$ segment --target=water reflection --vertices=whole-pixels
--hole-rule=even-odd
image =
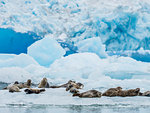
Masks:
[[[1,107],[0,108],[0,113],[21,113],[19,112],[24,113],[89,113],[87,112],[92,113],[90,112],[95,113],[130,113],[128,112],[133,113],[149,113],[150,108],[149,106],[147,107],[126,107],[110,106],[90,106],[74,105],[63,106],[47,105],[33,105],[29,106],[21,105],[23,106],[11,105],[7,105],[9,106]]]

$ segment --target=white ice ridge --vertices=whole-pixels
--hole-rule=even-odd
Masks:
[[[110,84],[116,83],[111,81],[114,81],[108,77],[110,77],[114,79],[124,80],[125,79],[137,79],[141,80],[146,79],[150,80],[149,76],[150,74],[150,63],[140,62],[128,57],[116,57],[118,56],[109,57],[105,59],[100,59],[96,54],[92,53],[76,53],[56,60],[48,67],[41,66],[34,60],[29,60],[32,58],[27,55],[22,55],[16,56],[13,58],[4,59],[6,60],[2,61],[6,63],[7,64],[11,60],[10,65],[3,65],[5,64],[0,65],[0,71],[2,79],[0,81],[8,83],[12,82],[16,79],[19,81],[25,81],[29,78],[30,78],[35,82],[39,82],[43,77],[47,77],[50,81],[54,81],[55,82],[60,79],[59,83],[60,82],[66,81],[70,79],[81,80],[89,81],[90,80],[102,80],[107,81],[107,79],[109,80]],[[20,58],[17,61],[16,58]],[[2,58],[1,56],[0,54],[0,58]]]
[[[15,55],[11,54],[0,54],[0,68],[7,67],[22,67],[22,68],[32,64],[38,65],[38,63],[30,56],[26,54]]]

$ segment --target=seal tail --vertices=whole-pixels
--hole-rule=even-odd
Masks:
[[[76,93],[72,95],[73,97],[76,96],[80,96],[80,93]]]
[[[143,96],[143,93],[139,92],[138,96]]]
[[[44,89],[40,89],[40,92],[44,92],[46,90]]]
[[[6,87],[4,88],[2,89],[5,90],[8,88]]]

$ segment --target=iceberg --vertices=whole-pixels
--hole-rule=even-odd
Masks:
[[[55,60],[60,58],[64,56],[62,55],[65,55],[66,52],[65,51],[57,42],[53,37],[50,36],[52,35],[47,35],[47,36],[40,40],[35,42],[36,43],[34,43],[29,47],[28,48],[27,54],[33,57],[40,65],[48,67],[48,65],[49,67],[51,63],[52,64]]]
[[[86,39],[82,41],[80,41],[76,44],[78,48],[78,52],[89,52],[97,54],[100,58],[106,58],[107,57],[107,53],[105,51],[105,45],[102,44],[100,37],[94,37],[92,38]]]

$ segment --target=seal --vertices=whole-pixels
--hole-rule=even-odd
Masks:
[[[121,87],[117,87],[115,88],[111,88],[106,91],[101,95],[104,96],[110,96],[108,97],[118,96],[118,92],[123,90],[122,89]]]
[[[136,89],[122,90],[119,91],[117,96],[125,97],[130,96],[139,96],[140,94],[140,88],[136,88]]]
[[[70,80],[66,83],[58,86],[50,86],[50,88],[67,88],[69,84],[74,83],[76,82],[71,80]]]
[[[31,86],[31,79],[28,79],[27,82],[23,83],[19,83],[18,81],[15,81],[14,85],[16,85],[19,89],[26,88],[30,88]]]
[[[81,93],[76,93],[72,95],[75,96],[79,96],[81,98],[96,98],[96,97],[100,98],[102,95],[102,93],[96,90],[91,90]]]
[[[75,85],[69,84],[68,85],[66,89],[66,91],[69,91],[70,89],[70,93],[74,93],[72,94],[77,93],[79,92],[77,88],[75,87],[73,86]]]
[[[9,89],[9,92],[13,93],[14,92],[21,92],[19,88],[17,86],[13,85],[7,89]]]
[[[143,93],[142,96],[146,96],[150,97],[150,91],[147,91]]]
[[[27,93],[25,94],[34,94],[32,93],[37,94],[38,94],[45,91],[45,89],[36,89],[28,88],[30,89],[26,89],[23,91]]]
[[[81,83],[70,82],[70,84],[69,82],[66,88],[66,92],[67,91],[71,89],[81,89],[85,86]]]
[[[31,84],[31,80],[29,79],[28,78],[27,82],[23,83],[18,83],[20,82],[16,81],[12,84],[11,84],[6,87],[2,89],[5,89],[3,90],[8,89],[12,86],[16,86],[20,89],[25,88],[30,88]]]
[[[76,94],[74,93],[79,93],[79,90],[73,87],[71,88],[70,89],[70,93]]]
[[[40,83],[39,82],[38,88],[49,88],[49,83],[47,82],[47,78],[43,78]]]

